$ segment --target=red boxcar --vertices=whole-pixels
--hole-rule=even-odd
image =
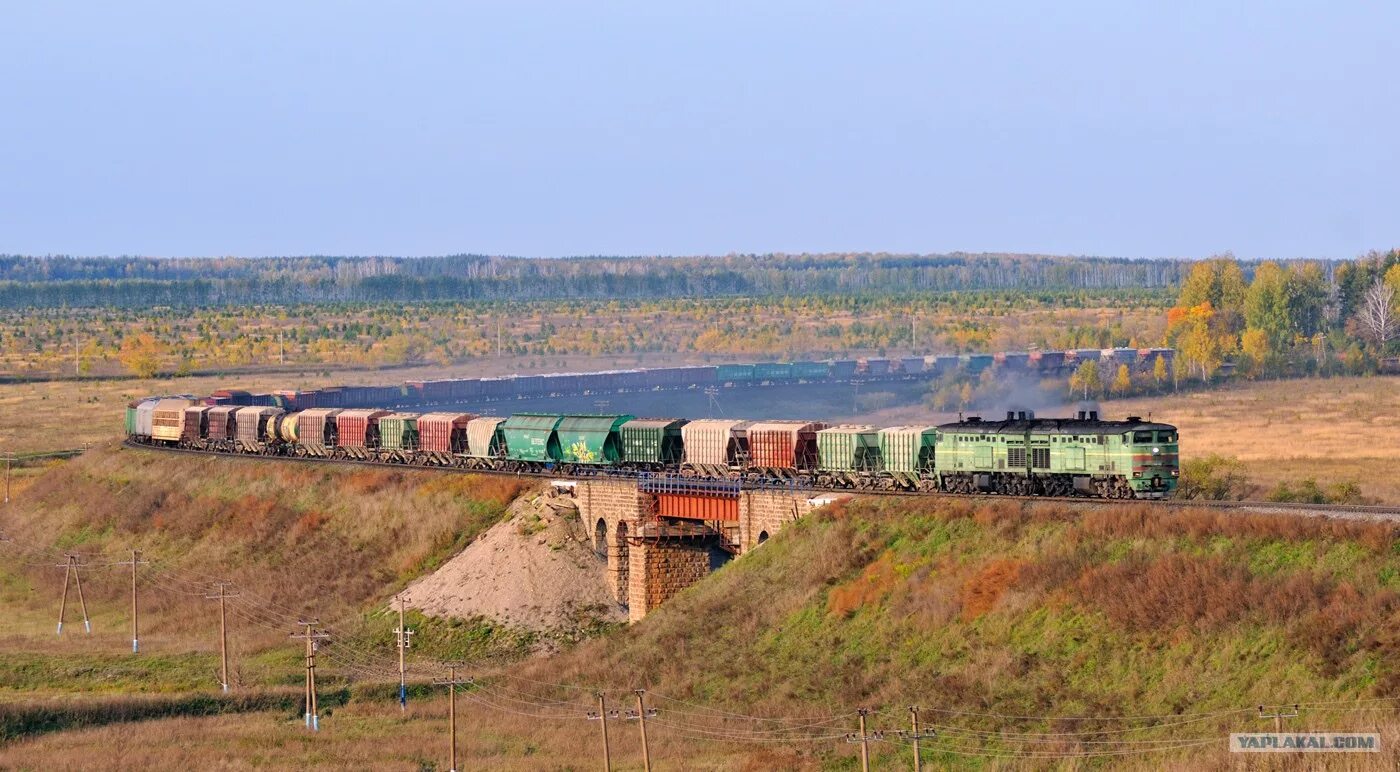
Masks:
[[[337,446],[345,448],[370,449],[378,447],[378,419],[386,415],[390,415],[390,411],[371,409],[352,409],[343,411],[336,416],[336,425],[338,436]]]
[[[803,421],[772,421],[756,423],[748,428],[749,451],[752,466],[761,468],[810,470],[818,467],[817,432],[827,427],[826,423]]]
[[[417,423],[419,434],[419,448],[424,451],[448,454],[467,452],[467,424],[475,415],[463,413],[429,413],[420,416]]]

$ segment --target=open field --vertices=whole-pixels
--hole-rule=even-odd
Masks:
[[[1400,503],[1400,378],[1379,376],[1249,382],[1232,384],[1223,388],[1178,395],[1107,402],[1105,408],[1114,416],[1137,414],[1173,423],[1180,428],[1182,458],[1212,454],[1238,458],[1261,496],[1268,493],[1281,482],[1293,483],[1310,478],[1323,486],[1355,481],[1366,499],[1387,503]]]

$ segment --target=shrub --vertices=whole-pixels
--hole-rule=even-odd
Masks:
[[[1182,463],[1177,497],[1186,499],[1241,500],[1247,497],[1252,489],[1243,472],[1243,466],[1238,459],[1212,454],[1207,456],[1189,459]]]

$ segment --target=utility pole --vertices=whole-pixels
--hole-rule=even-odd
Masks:
[[[278,333],[279,353],[279,365],[284,365],[285,363],[284,345],[283,338],[283,331],[279,329]]]
[[[900,732],[901,737],[912,741],[912,745],[914,757],[914,772],[921,772],[922,764],[920,746],[920,739],[937,737],[936,731],[921,731],[919,724],[919,707],[910,705],[909,709],[911,716],[912,730],[908,732]]]
[[[637,710],[628,712],[626,716],[627,720],[638,720],[641,740],[645,772],[650,772],[651,768],[650,763],[649,747],[646,726],[646,717],[656,717],[659,712],[655,709],[646,710],[643,698],[645,690],[638,689],[634,691],[637,701]]]
[[[1268,712],[1266,712],[1266,706],[1262,705],[1258,706],[1260,719],[1273,719],[1275,726],[1275,733],[1282,734],[1283,730],[1283,719],[1288,718],[1293,718],[1299,716],[1299,704],[1294,704],[1290,706],[1275,706]]]
[[[66,558],[66,563],[57,566],[65,569],[65,576],[58,623],[57,628],[57,635],[62,635],[70,577],[76,586],[82,612],[85,630],[89,635],[91,631],[90,620],[88,614],[82,589],[79,570],[81,566],[80,556],[74,553],[67,553]]]
[[[406,711],[406,672],[405,653],[412,643],[410,638],[415,632],[406,627],[405,620],[405,599],[400,595],[398,599],[399,603],[399,609],[398,613],[399,621],[398,627],[393,631],[396,637],[396,645],[398,649],[400,682],[399,695],[399,700],[401,707],[401,712]]]
[[[327,633],[317,632],[313,629],[320,624],[318,619],[299,620],[297,624],[303,627],[303,632],[293,632],[290,637],[295,638],[303,638],[305,642],[306,681],[305,692],[305,704],[306,708],[305,717],[306,726],[314,731],[319,731],[319,716],[317,705],[315,675],[315,657],[319,641],[329,637]]]
[[[225,601],[228,598],[237,597],[237,593],[231,595],[226,592],[226,583],[218,582],[216,595],[206,595],[206,599],[218,599],[219,605],[220,640],[221,664],[220,679],[222,690],[226,694],[229,690],[227,637]]]
[[[857,712],[859,723],[859,734],[847,734],[845,738],[847,743],[855,744],[859,743],[861,747],[861,764],[862,772],[869,772],[870,768],[869,759],[869,740],[883,740],[883,732],[867,733],[866,720],[869,710],[861,707]]]
[[[118,563],[115,565],[131,565],[131,609],[132,631],[132,653],[139,653],[139,613],[137,587],[137,566],[147,564],[147,561],[140,560],[140,552],[132,548],[130,560]]]
[[[607,721],[619,719],[619,713],[615,710],[610,713],[606,710],[605,694],[601,691],[596,694],[598,701],[598,711],[587,713],[588,720],[598,720],[601,726],[603,743],[603,750],[604,772],[611,772],[610,749]]]
[[[449,691],[450,759],[451,757],[450,772],[457,772],[457,735],[455,706],[456,702],[456,686],[461,685],[470,685],[474,680],[470,678],[458,679],[457,674],[458,665],[449,665],[449,677],[445,680],[439,679],[434,681],[434,685],[448,685]]]
[[[8,504],[10,500],[10,494],[11,488],[10,484],[11,480],[11,469],[13,458],[11,457],[6,457],[5,462],[5,484],[4,503]]]

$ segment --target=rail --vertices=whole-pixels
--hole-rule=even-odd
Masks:
[[[958,500],[985,501],[989,500],[1062,503],[1083,506],[1107,506],[1140,505],[1164,509],[1201,508],[1315,516],[1333,516],[1351,519],[1400,520],[1400,505],[1322,504],[1249,500],[1160,499],[1107,499],[1094,497],[948,493],[944,492],[830,488],[799,484],[794,480],[745,480],[720,482],[739,483],[741,491],[777,491],[795,494],[925,497]],[[483,474],[550,479],[634,481],[640,487],[649,481],[654,484],[665,475],[627,470],[592,470],[579,474],[564,474],[554,470],[534,471],[510,471],[486,469],[388,464],[379,461],[234,453],[136,443],[129,439],[122,442],[125,448],[177,454],[214,455],[240,459],[297,463],[322,463],[377,467],[427,472]]]

